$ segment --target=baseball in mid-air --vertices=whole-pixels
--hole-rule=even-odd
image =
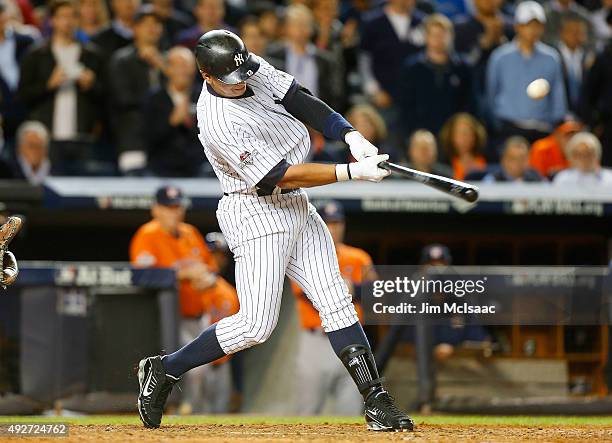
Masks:
[[[527,94],[531,99],[538,100],[543,99],[549,93],[550,89],[550,85],[548,81],[542,77],[531,82],[528,86],[526,90]]]

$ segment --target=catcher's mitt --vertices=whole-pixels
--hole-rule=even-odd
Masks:
[[[19,217],[11,216],[0,228],[0,268],[2,271],[0,278],[0,283],[4,289],[5,288],[16,280],[18,273],[18,268],[15,256],[8,250],[8,246],[11,241],[19,231],[22,225],[22,221]]]

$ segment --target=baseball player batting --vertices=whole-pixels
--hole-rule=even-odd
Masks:
[[[201,36],[195,49],[198,67],[205,81],[197,105],[199,137],[207,157],[220,181],[223,192],[217,211],[218,222],[236,261],[236,283],[240,306],[239,312],[223,319],[202,332],[196,339],[172,354],[145,358],[140,361],[138,375],[140,386],[138,407],[141,419],[146,427],[159,428],[167,397],[182,374],[193,368],[266,341],[270,336],[278,320],[285,274],[301,287],[319,313],[322,325],[335,352],[346,368],[364,399],[367,429],[377,431],[406,431],[414,429],[412,419],[396,407],[393,399],[385,389],[377,370],[370,346],[360,324],[348,289],[340,273],[334,245],[329,231],[302,188],[326,185],[337,181],[364,180],[379,182],[391,173],[377,165],[387,159],[340,115],[298,83],[292,76],[273,67],[263,59],[249,52],[240,38],[229,31],[213,30]],[[303,162],[311,148],[307,124],[330,138],[347,142],[357,162],[333,165]]]

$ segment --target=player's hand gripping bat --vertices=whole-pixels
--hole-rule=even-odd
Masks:
[[[379,167],[401,175],[408,179],[419,182],[450,195],[471,203],[476,202],[479,196],[479,189],[475,186],[459,181],[440,176],[419,171],[395,164],[387,161],[384,161],[378,164]]]
[[[0,279],[0,285],[5,289],[15,281],[19,272],[15,256],[8,250],[8,246],[11,241],[19,231],[22,225],[22,221],[19,217],[11,216],[7,220],[0,228],[0,268],[1,272]]]

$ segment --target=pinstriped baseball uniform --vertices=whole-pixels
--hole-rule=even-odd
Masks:
[[[278,187],[269,196],[258,196],[256,185],[283,159],[291,165],[303,162],[310,148],[310,140],[306,127],[286,111],[280,103],[293,82],[293,77],[275,68],[259,57],[260,65],[259,70],[246,81],[251,93],[239,98],[225,98],[217,96],[205,85],[199,98],[197,111],[200,140],[220,182],[224,195],[218,205],[217,216],[221,229],[236,260],[236,283],[240,304],[240,312],[220,321],[216,328],[217,339],[224,352],[233,353],[264,341],[269,337],[277,323],[285,274],[294,280],[304,291],[319,312],[324,330],[328,332],[348,327],[356,323],[358,319],[346,285],[340,274],[334,246],[328,229],[302,189],[283,194]]]

